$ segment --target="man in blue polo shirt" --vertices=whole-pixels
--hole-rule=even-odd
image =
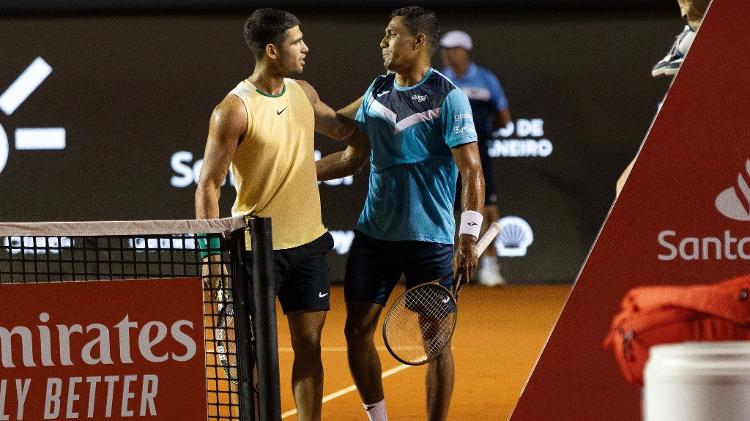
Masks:
[[[467,96],[444,76],[430,66],[431,56],[438,46],[439,28],[435,14],[420,7],[399,8],[393,12],[380,45],[385,67],[390,73],[376,78],[361,99],[339,112],[354,118],[370,139],[371,148],[365,150],[352,147],[324,158],[317,162],[318,179],[323,180],[348,175],[370,161],[369,189],[348,257],[345,280],[345,296],[347,303],[346,336],[350,368],[370,421],[387,421],[381,376],[380,360],[373,339],[381,311],[402,273],[405,278],[407,288],[442,278],[445,286],[468,281],[477,263],[475,244],[482,224],[482,206],[484,202],[484,184],[471,109]],[[427,420],[446,420],[454,382],[454,367],[450,346],[446,346],[442,354],[427,366]],[[456,182],[459,171],[463,180],[462,209],[457,248],[453,247],[455,226],[453,214]]]
[[[445,66],[443,73],[465,93],[469,99],[477,132],[478,144],[485,181],[484,225],[499,220],[498,197],[495,185],[493,162],[489,154],[489,143],[493,137],[493,131],[506,126],[511,120],[507,99],[500,83],[492,72],[472,62],[468,56],[473,47],[472,40],[468,34],[462,31],[455,30],[445,33],[440,42],[442,59]],[[501,275],[497,259],[497,253],[493,243],[487,250],[480,260],[477,278],[481,284],[489,286],[504,284],[505,281]]]

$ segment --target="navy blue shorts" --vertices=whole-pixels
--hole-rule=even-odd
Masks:
[[[407,289],[423,283],[433,281],[445,277],[441,284],[450,289],[452,285],[452,273],[453,245],[418,241],[388,241],[375,239],[355,230],[355,236],[350,249],[346,267],[345,282],[345,298],[347,302],[365,302],[385,305],[390,295],[402,274],[404,274]]]
[[[326,311],[330,309],[328,273],[329,269],[326,256],[333,248],[333,239],[330,233],[326,233],[309,243],[293,248],[273,251],[275,289],[283,310],[285,314],[297,311]],[[246,276],[252,280],[252,252],[247,253]],[[252,282],[250,282],[250,297],[253,293]]]

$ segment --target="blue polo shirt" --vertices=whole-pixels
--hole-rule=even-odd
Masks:
[[[395,241],[412,240],[452,244],[455,230],[453,208],[458,171],[452,156],[451,149],[477,140],[470,104],[465,94],[443,75],[431,68],[415,86],[403,87],[396,83],[394,73],[377,77],[367,90],[355,119],[371,140],[371,166],[368,194],[356,229],[376,239]]]
[[[489,70],[474,63],[470,63],[465,74],[460,78],[448,67],[443,69],[443,73],[466,94],[469,99],[479,139],[484,140],[492,138],[493,123],[498,111],[508,108],[508,102],[502,87],[495,75]]]

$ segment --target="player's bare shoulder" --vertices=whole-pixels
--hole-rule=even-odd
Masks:
[[[311,84],[307,81],[294,79],[294,80],[302,89],[306,95],[311,104],[314,105],[320,100],[319,96],[317,92]]]
[[[228,93],[220,103],[215,106],[212,115],[216,115],[223,118],[227,118],[236,119],[242,117],[247,118],[247,112],[244,103],[240,97],[233,93]]]
[[[223,133],[240,137],[244,134],[247,129],[248,121],[248,115],[243,102],[237,95],[230,93],[214,108],[211,117],[211,121],[210,125],[212,130],[216,130]]]

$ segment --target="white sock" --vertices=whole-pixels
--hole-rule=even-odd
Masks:
[[[363,404],[368,417],[369,421],[386,421],[388,420],[386,408],[384,399],[380,401],[372,404]]]

